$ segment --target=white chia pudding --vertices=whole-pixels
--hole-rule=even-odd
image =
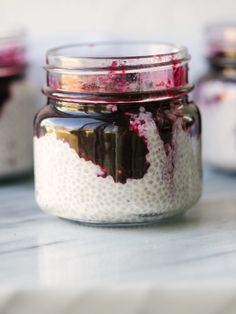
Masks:
[[[19,175],[31,170],[33,166],[32,131],[33,109],[34,92],[30,83],[23,79],[18,79],[12,78],[14,79],[5,85],[1,85],[0,92],[0,138],[0,178],[8,178],[12,176]],[[11,78],[3,78],[0,80],[11,80]]]
[[[54,123],[44,120],[41,124],[44,128],[44,133],[34,137],[35,173],[36,198],[40,207],[53,215],[83,222],[116,223],[135,223],[144,222],[176,215],[184,212],[197,202],[201,193],[201,146],[199,134],[190,131],[192,127],[188,129],[183,127],[183,117],[175,118],[169,114],[172,123],[170,144],[164,143],[163,138],[160,134],[154,114],[140,106],[139,113],[128,115],[130,132],[136,132],[144,141],[147,147],[146,162],[146,169],[141,178],[128,178],[122,182],[115,182],[114,178],[105,172],[104,168],[85,158],[81,157],[75,147],[73,139],[69,141],[61,136]]]

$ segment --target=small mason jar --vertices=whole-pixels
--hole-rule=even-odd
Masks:
[[[43,90],[48,98],[47,105],[41,109],[35,118],[34,129],[35,173],[35,185],[37,202],[42,209],[57,216],[86,223],[109,224],[115,225],[149,223],[181,214],[198,201],[201,193],[201,131],[200,114],[194,103],[188,100],[188,93],[192,87],[188,82],[188,66],[189,54],[185,48],[169,44],[147,43],[137,43],[104,43],[88,45],[77,45],[58,48],[49,51],[47,55],[47,83]]]
[[[203,129],[203,157],[208,164],[219,169],[236,172],[236,25],[213,25],[207,28],[207,57],[209,68],[208,72],[198,81],[195,93],[196,99],[202,113]]]
[[[26,66],[27,65],[26,58],[25,35],[22,31],[10,29],[0,29],[0,179],[6,179],[28,173],[33,170],[33,153],[32,134],[33,106],[34,94],[31,85],[25,78]]]

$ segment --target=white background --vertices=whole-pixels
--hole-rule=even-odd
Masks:
[[[88,0],[42,0],[38,1],[30,0],[0,0],[0,23],[12,23],[25,26],[29,33],[31,68],[30,74],[32,78],[39,86],[44,78],[42,67],[44,60],[45,50],[53,46],[83,40],[94,40],[107,38],[132,39],[153,39],[168,42],[175,42],[186,45],[192,54],[192,60],[190,66],[190,74],[193,81],[204,69],[204,28],[208,23],[229,21],[236,23],[236,0],[199,0],[195,1],[185,0],[118,0],[100,0],[96,1]]]

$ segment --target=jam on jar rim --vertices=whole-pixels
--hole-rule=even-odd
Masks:
[[[78,100],[99,102],[108,101],[121,102],[150,101],[160,99],[167,99],[186,95],[192,88],[188,81],[188,62],[190,58],[188,51],[185,47],[171,44],[154,43],[146,42],[102,42],[90,44],[80,44],[61,47],[49,50],[47,54],[47,59],[45,68],[47,72],[47,82],[42,91],[50,98],[73,102],[78,102]]]
[[[26,56],[26,34],[24,30],[19,28],[12,28],[9,27],[5,28],[0,28],[0,77],[7,77],[20,75],[24,72],[27,65]]]
[[[0,116],[2,113],[6,103],[11,97],[12,89],[12,85],[14,81],[20,80],[24,77],[27,64],[26,63],[26,52],[25,31],[19,28],[0,27]]]
[[[233,69],[236,68],[236,24],[231,24],[215,24],[209,25],[206,29],[207,54],[208,62],[215,68],[224,68],[228,69],[229,68]],[[229,74],[231,75],[231,71]]]

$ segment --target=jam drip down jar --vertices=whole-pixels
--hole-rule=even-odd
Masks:
[[[236,172],[236,25],[213,25],[208,28],[206,33],[207,37],[207,44],[208,50],[207,55],[209,70],[198,82],[196,90],[196,99],[202,113],[203,125],[203,157],[208,164],[220,169]]]
[[[0,29],[0,179],[6,179],[24,174],[32,170],[33,166],[32,132],[33,110],[33,104],[34,97],[31,85],[25,78],[26,66],[26,60],[25,37],[23,32],[16,30]]]
[[[110,224],[133,224],[153,222],[183,213],[198,201],[201,193],[201,127],[199,111],[193,102],[188,100],[188,93],[192,87],[188,83],[188,65],[189,55],[186,49],[174,45],[139,43],[102,43],[94,45],[75,45],[50,50],[47,55],[47,83],[43,90],[48,98],[47,105],[41,109],[35,118],[34,131],[36,194],[38,205],[45,211],[58,216],[87,223]]]

